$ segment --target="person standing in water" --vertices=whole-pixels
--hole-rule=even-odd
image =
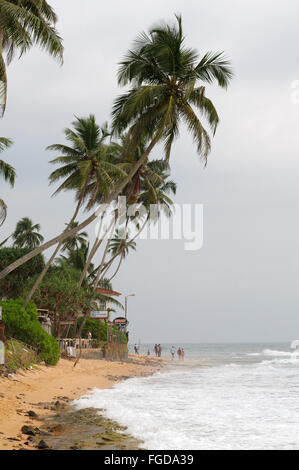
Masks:
[[[181,348],[179,347],[177,351],[179,361],[180,359],[181,361]]]
[[[184,360],[184,353],[185,355],[184,350],[182,347],[181,352],[181,358],[183,362]]]
[[[172,345],[171,349],[170,353],[171,351],[172,360],[174,360],[175,352],[175,347],[173,346]]]

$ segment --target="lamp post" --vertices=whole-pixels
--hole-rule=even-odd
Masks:
[[[127,302],[128,297],[133,296],[135,296],[135,294],[129,294],[125,296],[125,317],[127,321],[127,308],[128,300]]]

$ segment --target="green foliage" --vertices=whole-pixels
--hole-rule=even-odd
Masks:
[[[19,248],[26,247],[33,249],[40,245],[43,242],[44,238],[40,233],[40,224],[33,224],[32,220],[27,217],[23,217],[17,224],[14,233],[11,235],[14,240],[14,246]]]
[[[83,288],[77,285],[81,273],[76,270],[63,265],[62,267],[52,267],[48,272],[44,279],[34,294],[33,299],[35,301],[39,308],[44,308],[59,316],[59,320],[77,316],[79,312],[86,310],[92,310],[96,307],[93,302],[93,295],[88,288]]]
[[[1,36],[0,73],[0,99],[3,114],[6,106],[7,88],[7,76],[5,60],[5,55],[7,64],[11,62],[15,52],[20,56],[35,45],[38,45],[42,50],[46,51],[52,56],[62,62],[63,50],[62,40],[56,31],[55,26],[57,19],[55,12],[46,0],[28,0],[24,1],[8,0],[0,0],[0,22]]]
[[[58,342],[54,338],[44,331],[39,322],[36,307],[31,301],[25,310],[23,307],[24,302],[21,298],[17,300],[12,300],[0,301],[2,308],[3,318],[5,322],[6,332],[6,336],[22,341],[36,349],[40,359],[49,365],[56,365],[60,356],[60,350]]]
[[[99,320],[88,317],[82,331],[82,338],[86,338],[87,336],[87,331],[90,331],[92,334],[92,339],[98,339],[98,324]],[[103,321],[101,321],[100,331],[101,341],[106,342],[107,340],[107,323]],[[78,328],[79,328],[83,320],[83,317],[79,317],[77,324]],[[119,333],[119,329],[117,327],[113,326],[112,325],[112,329],[114,333]],[[126,337],[125,335],[122,335],[123,342],[127,342]]]
[[[114,101],[112,126],[114,133],[120,134],[129,129],[129,138],[126,145],[127,154],[131,154],[142,139],[151,139],[153,143],[163,142],[166,160],[169,160],[173,142],[178,137],[181,120],[185,123],[197,147],[197,152],[203,159],[205,163],[210,149],[210,137],[202,122],[202,115],[214,136],[219,120],[217,112],[212,102],[206,97],[203,82],[210,84],[215,82],[221,87],[226,88],[232,77],[232,73],[229,62],[222,53],[213,53],[209,52],[201,58],[196,50],[186,47],[182,26],[182,19],[177,15],[175,25],[163,24],[157,25],[150,29],[149,34],[143,33],[139,34],[133,46],[120,64],[118,75],[119,84],[132,87]],[[196,110],[201,116],[197,116]]]
[[[0,174],[4,179],[6,181],[13,187],[15,182],[16,172],[14,168],[3,160],[0,160]],[[0,198],[0,226],[3,224],[6,218],[7,214],[7,207],[5,201]],[[13,143],[11,139],[0,137],[0,152],[4,151],[4,150],[9,148],[12,144]]]
[[[0,280],[0,298],[11,298],[15,299],[21,296],[27,282],[33,277],[41,272],[44,266],[44,259],[42,254],[39,254],[22,265],[9,274],[3,279]],[[0,248],[0,271],[21,257],[30,252],[30,248]]]
[[[73,129],[69,128],[65,129],[65,136],[70,145],[58,144],[51,145],[46,149],[60,152],[61,155],[49,162],[60,166],[51,173],[49,178],[50,184],[56,183],[60,180],[64,180],[53,194],[55,195],[64,190],[76,191],[76,198],[80,204],[87,202],[86,209],[91,209],[94,205],[103,201],[103,197],[110,193],[115,183],[127,175],[115,162],[116,155],[120,152],[119,146],[115,142],[105,143],[109,135],[106,123],[102,128],[97,124],[94,115],[90,115],[86,118],[82,118],[76,117],[76,121],[72,122]]]

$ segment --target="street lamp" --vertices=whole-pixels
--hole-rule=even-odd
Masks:
[[[127,301],[128,297],[133,296],[135,296],[135,294],[129,294],[125,296],[125,317],[127,320]]]

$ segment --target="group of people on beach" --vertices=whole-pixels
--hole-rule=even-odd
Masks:
[[[179,347],[177,351],[178,359],[183,361],[184,359],[184,357],[185,353],[183,348]],[[171,357],[173,361],[175,357],[176,348],[173,346],[172,346],[170,351],[171,353]]]
[[[184,361],[185,351],[184,353],[184,348],[179,347],[176,352],[176,347],[172,346],[170,351],[172,360],[176,359],[175,358],[175,353],[177,353],[177,354],[179,361]],[[161,357],[162,352],[162,348],[161,344],[155,344],[154,347],[154,352],[156,357]],[[138,346],[135,342],[134,349],[134,351],[138,356],[139,352],[139,344]],[[150,355],[150,349],[148,349],[147,354],[149,357]]]

